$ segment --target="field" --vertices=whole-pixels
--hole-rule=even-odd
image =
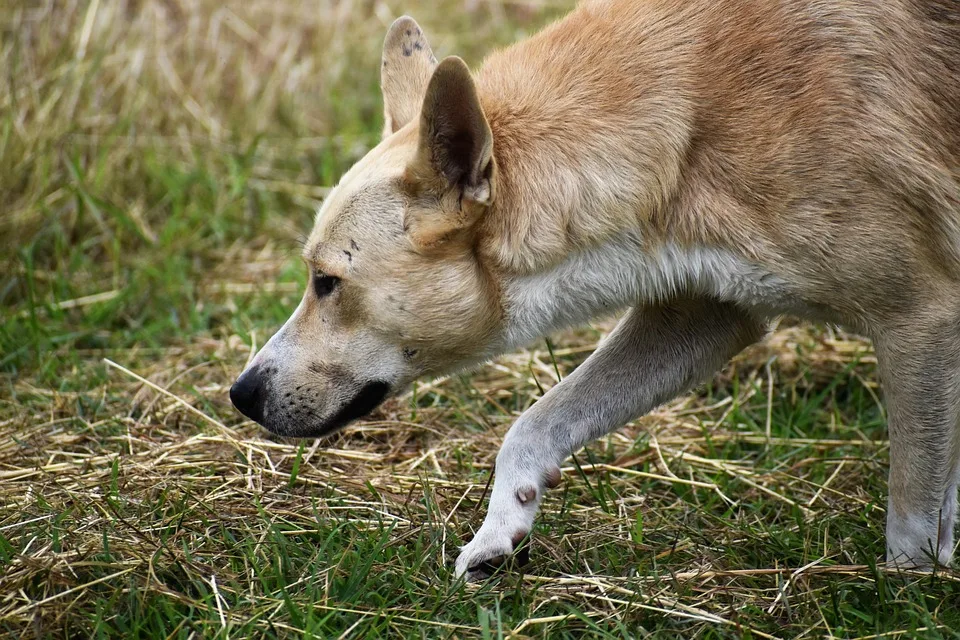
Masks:
[[[951,638],[960,636],[960,573],[898,574],[882,566],[888,449],[875,362],[869,344],[838,330],[783,321],[767,340],[743,353],[707,385],[576,454],[545,503],[524,572],[505,572],[482,584],[460,584],[452,576],[452,560],[483,519],[484,495],[497,447],[512,420],[588,355],[613,320],[552,337],[472,373],[421,384],[330,440],[297,442],[273,438],[232,410],[226,392],[245,362],[294,309],[307,279],[297,252],[318,204],[343,172],[380,138],[379,62],[382,35],[394,17],[407,11],[422,23],[438,56],[455,53],[477,66],[486,52],[530,34],[572,3],[534,0],[284,0],[6,0],[0,8],[0,633],[10,638],[272,638],[276,637],[609,638]]]

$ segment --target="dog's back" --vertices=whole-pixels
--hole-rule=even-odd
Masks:
[[[811,284],[812,302],[838,308],[848,301],[847,317],[911,304],[911,299],[934,282],[955,283],[960,276],[960,5],[937,0],[869,0],[856,3],[778,1],[714,3],[713,24],[702,29],[706,57],[699,90],[713,101],[703,112],[692,169],[701,173],[700,180],[689,181],[689,206],[713,219],[723,234],[743,229],[775,248],[772,258]],[[768,247],[755,247],[762,258]],[[745,237],[744,246],[756,245]]]

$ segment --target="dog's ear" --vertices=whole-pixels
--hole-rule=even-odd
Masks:
[[[457,230],[470,227],[494,200],[496,168],[493,153],[493,135],[481,106],[474,81],[463,59],[451,56],[440,62],[429,81],[421,110],[418,148],[414,159],[407,169],[406,178],[417,185],[419,190],[425,190],[438,194],[440,206],[423,209],[409,209],[405,223],[418,245],[434,244]]]
[[[384,104],[384,124],[383,137],[387,137],[418,116],[425,92],[432,73],[437,65],[437,61],[419,25],[410,16],[403,16],[394,21],[386,35],[383,47],[381,71],[381,86]]]

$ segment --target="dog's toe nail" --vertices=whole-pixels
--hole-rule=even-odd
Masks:
[[[516,550],[515,555],[516,563],[518,567],[522,567],[529,564],[530,556],[530,547],[528,544],[524,544]]]

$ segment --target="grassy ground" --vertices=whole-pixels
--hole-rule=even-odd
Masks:
[[[426,383],[330,441],[295,442],[273,439],[230,409],[226,390],[251,353],[293,310],[306,278],[296,251],[328,186],[379,137],[378,55],[385,27],[402,11],[418,16],[439,55],[457,53],[476,65],[488,49],[521,38],[564,9],[567,3],[434,1],[9,0],[0,7],[0,630],[11,637],[487,637],[956,637],[960,624],[960,573],[898,577],[875,563],[882,554],[887,448],[870,346],[844,334],[788,324],[738,359],[710,384],[579,453],[543,506],[526,575],[504,574],[481,586],[458,584],[451,576],[452,558],[481,522],[484,489],[498,443],[514,417],[585,358],[609,323],[571,333],[501,359],[472,375]]]

